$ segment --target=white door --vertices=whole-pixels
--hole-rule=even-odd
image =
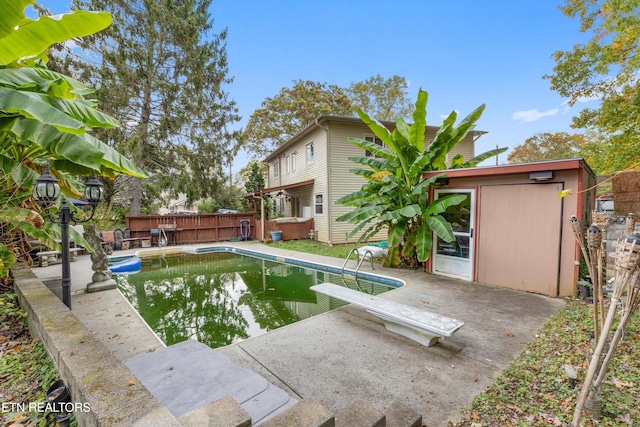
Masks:
[[[447,219],[452,226],[456,240],[450,243],[446,242],[434,235],[433,261],[433,273],[465,280],[473,280],[474,260],[474,237],[475,215],[475,189],[443,189],[435,191],[435,199],[454,194],[462,194],[468,196],[461,204],[449,207],[442,215]]]

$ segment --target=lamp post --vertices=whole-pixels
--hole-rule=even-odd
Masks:
[[[59,198],[61,193],[58,181],[50,172],[49,166],[47,166],[43,174],[38,177],[33,188],[33,197],[41,207],[45,209],[48,219],[53,222],[60,225],[61,229],[62,261],[62,287],[63,303],[71,310],[71,294],[70,289],[71,285],[70,266],[69,231],[69,223],[75,224],[90,221],[93,217],[96,207],[102,196],[102,184],[93,173],[89,180],[85,184],[85,191],[84,196],[91,206],[91,213],[88,219],[80,219],[75,217],[68,204],[66,198],[62,199],[60,208],[58,212],[58,218],[56,221],[50,214],[49,209],[54,202]]]

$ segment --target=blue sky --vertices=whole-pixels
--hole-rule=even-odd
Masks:
[[[574,131],[570,128],[571,118],[582,108],[592,104],[580,103],[569,109],[564,99],[551,90],[549,81],[541,79],[543,75],[551,73],[554,65],[552,54],[557,50],[569,50],[574,44],[586,42],[588,36],[579,32],[579,23],[564,16],[559,10],[560,0],[264,0],[214,0],[211,9],[215,32],[228,27],[227,49],[230,75],[235,79],[228,92],[236,102],[244,119],[233,128],[244,126],[252,112],[268,97],[276,95],[282,87],[291,86],[294,79],[311,80],[346,86],[378,74],[387,77],[398,75],[405,77],[410,84],[409,92],[413,100],[420,86],[429,93],[427,123],[438,126],[451,110],[458,110],[460,119],[484,102],[487,108],[476,129],[490,132],[477,141],[476,154],[500,146],[514,147],[538,132]],[[38,1],[56,13],[66,12],[68,2],[64,0],[42,0]],[[234,170],[241,168],[248,160],[242,153],[234,162]],[[506,154],[502,154],[500,162],[506,162]]]

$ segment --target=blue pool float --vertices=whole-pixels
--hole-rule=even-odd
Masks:
[[[115,263],[109,266],[109,270],[113,273],[128,273],[139,272],[141,269],[142,260],[137,257],[132,257]]]

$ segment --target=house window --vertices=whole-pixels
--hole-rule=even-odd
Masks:
[[[297,153],[295,152],[291,154],[291,171],[294,172],[296,171],[296,159]]]
[[[307,144],[306,147],[306,156],[307,164],[311,164],[314,163],[314,146],[312,141],[311,143]]]
[[[315,214],[318,215],[324,215],[324,211],[323,194],[315,194]]]
[[[285,159],[286,174],[290,174],[291,172],[290,161],[290,157],[288,154]]]
[[[381,139],[377,137],[373,136],[365,136],[364,138],[365,140],[370,142],[374,142],[381,147],[383,146],[383,143]],[[373,153],[369,152],[370,151],[365,150],[365,156],[368,157],[374,157]]]
[[[279,175],[279,159],[276,159],[273,164],[273,174],[276,179]]]

